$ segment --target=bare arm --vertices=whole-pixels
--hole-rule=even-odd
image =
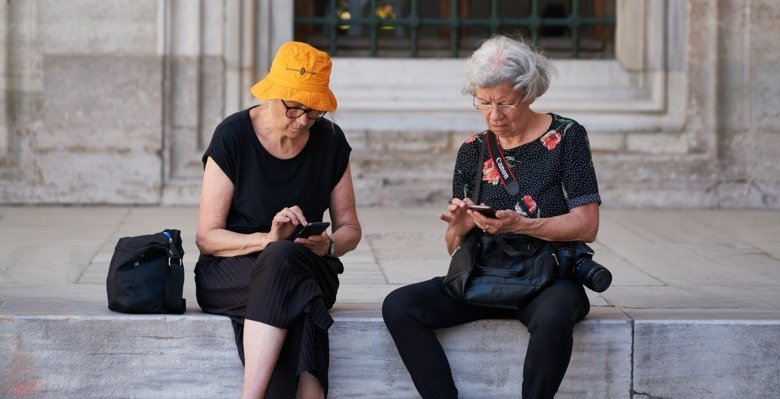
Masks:
[[[362,229],[360,225],[356,210],[355,196],[351,173],[351,167],[349,164],[341,179],[332,192],[330,202],[330,214],[333,225],[333,233],[330,238],[334,240],[336,251],[333,256],[340,256],[356,248],[362,236]]]
[[[508,232],[528,235],[549,241],[575,241],[594,242],[599,226],[599,207],[597,203],[590,203],[570,209],[569,213],[553,217],[536,219],[524,217],[512,210],[502,210],[498,211],[495,218],[488,218],[476,212],[467,211],[472,217],[478,227],[493,233],[501,233]]]
[[[271,232],[246,234],[237,233],[225,229],[227,216],[229,211],[234,191],[234,184],[210,156],[205,165],[200,204],[198,226],[196,232],[196,243],[201,253],[224,257],[241,255],[256,252],[263,250],[268,243],[279,240],[289,234],[295,226],[291,219],[298,220],[294,214],[290,219],[278,214],[273,219]],[[304,223],[304,219],[298,223]]]

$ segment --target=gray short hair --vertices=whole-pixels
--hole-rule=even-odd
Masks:
[[[523,101],[532,101],[544,94],[548,88],[552,76],[556,75],[556,69],[550,60],[520,40],[515,40],[505,36],[498,35],[492,37],[483,43],[466,61],[466,79],[462,90],[463,94],[474,95],[477,88],[495,87],[501,84],[508,84],[524,95]]]

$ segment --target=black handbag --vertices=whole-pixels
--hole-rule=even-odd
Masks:
[[[106,284],[109,310],[127,313],[146,313],[150,314],[165,313],[180,314],[185,312],[186,301],[183,297],[183,285],[184,281],[183,258],[184,253],[179,230],[167,229],[162,232],[149,235],[120,238],[110,263]]]
[[[474,228],[463,240],[459,248],[453,253],[447,275],[444,280],[444,290],[453,298],[472,305],[517,309],[554,279],[556,265],[553,256],[553,245],[546,241],[525,235],[504,237],[486,233]],[[519,186],[510,171],[502,176],[502,181],[510,194],[518,198],[518,202],[526,214],[531,215],[519,195]],[[486,144],[482,142],[473,193],[473,201],[478,204],[482,175],[482,170],[479,166],[483,164]],[[494,148],[490,154],[500,154],[491,132],[487,131],[486,136]],[[510,177],[511,181],[503,182],[505,176]],[[497,165],[503,166],[501,162],[496,162]]]

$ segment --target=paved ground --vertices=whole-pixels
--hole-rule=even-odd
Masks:
[[[634,319],[702,319],[779,320],[780,313],[780,212],[741,210],[716,211],[704,210],[614,210],[604,209],[594,257],[614,274],[613,286],[603,294],[590,293],[593,306],[613,307]],[[198,254],[193,242],[198,210],[191,207],[0,207],[0,315],[89,315],[112,314],[106,309],[105,278],[113,247],[119,237],[157,232],[165,228],[177,228],[183,231],[186,273],[185,294],[191,311],[197,311],[192,271]],[[439,209],[425,208],[400,209],[366,208],[359,210],[365,236],[357,249],[343,258],[346,267],[336,307],[348,307],[359,304],[378,308],[386,294],[396,287],[446,273],[448,258],[443,243],[444,224],[437,219]]]

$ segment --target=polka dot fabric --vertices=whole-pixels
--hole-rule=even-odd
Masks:
[[[495,165],[486,152],[481,183],[480,198],[475,202],[493,206],[498,209],[512,209],[528,217],[539,218],[556,216],[567,213],[571,208],[590,203],[601,203],[597,181],[585,128],[576,121],[552,113],[552,122],[546,133],[532,142],[510,149],[502,148],[505,157],[519,183],[522,200],[531,214],[525,215],[517,203],[517,198],[509,195],[501,182]],[[473,189],[480,147],[485,139],[485,131],[474,135],[464,142],[459,149],[453,177],[453,197],[467,198]]]

